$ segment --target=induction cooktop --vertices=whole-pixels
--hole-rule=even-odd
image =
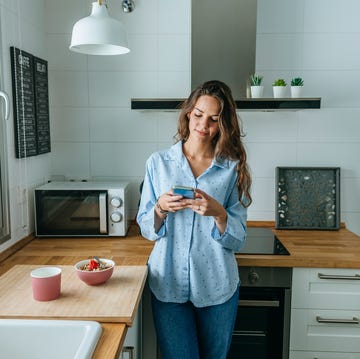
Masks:
[[[251,227],[247,229],[247,238],[244,247],[237,253],[242,254],[258,254],[281,255],[289,255],[289,253],[285,247],[280,241],[274,234],[270,228],[263,228]]]

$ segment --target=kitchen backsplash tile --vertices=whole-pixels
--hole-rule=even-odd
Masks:
[[[308,69],[321,71],[326,70],[330,71],[335,69],[338,70],[358,70],[360,61],[360,48],[356,46],[348,46],[348,41],[354,43],[360,43],[360,32],[356,33],[307,33],[303,35],[303,52],[301,62],[304,70]],[[340,62],[337,55],[338,53],[342,53],[342,61]],[[319,44],[321,44],[321,51],[319,51]],[[318,56],[313,56],[315,52]]]
[[[90,178],[90,146],[89,142],[53,142],[52,145],[51,160],[52,164],[51,175],[64,175],[68,179],[74,178],[77,179],[86,179]]]
[[[137,142],[141,148],[142,142],[157,142],[157,118],[156,113],[150,112],[143,114],[141,112],[133,111],[127,108],[110,108],[93,108],[89,111],[90,123],[90,142],[115,142],[119,143],[124,142]]]
[[[158,32],[161,34],[181,34],[186,33],[190,34],[191,30],[191,18],[189,15],[189,10],[191,7],[191,0],[183,0],[179,2],[176,2],[176,11],[174,11],[174,3],[170,1],[166,0],[158,0],[158,14],[159,18],[158,23]]]
[[[50,106],[76,106],[83,107],[89,105],[88,92],[88,81],[86,72],[82,71],[49,71],[49,102]]]
[[[329,141],[323,142],[318,141],[316,142],[298,142],[298,161],[297,165],[304,166],[318,166],[341,167],[341,177],[360,177],[360,161],[357,160],[357,157],[360,152],[360,142],[349,142],[349,143]],[[354,188],[355,192],[359,190]]]
[[[358,120],[360,117],[360,108],[325,108],[317,113],[313,111],[302,111],[298,113],[299,117],[299,138],[306,141],[318,142],[319,141],[325,141],[344,142],[355,141],[360,142],[360,121]]]
[[[78,142],[89,142],[90,138],[89,123],[89,109],[85,107],[54,107],[54,105],[51,109],[51,114],[50,121],[51,137],[53,141],[58,142],[65,142],[69,141]]]
[[[46,0],[44,2],[46,13],[45,19],[46,23],[46,29],[47,33],[54,34],[71,33],[72,27],[79,19],[89,15],[91,10],[91,1],[79,0],[80,1],[66,0],[59,1],[57,0]],[[29,0],[21,0],[25,2],[29,2]],[[69,39],[70,42],[70,36]]]
[[[90,148],[91,153],[90,172],[91,176],[100,176],[104,175],[113,176],[124,176],[131,177],[144,176],[145,172],[145,161],[151,153],[157,150],[155,142],[142,143],[139,147],[139,143],[129,142],[123,142],[119,143],[113,142],[108,142],[96,143],[91,143]]]
[[[291,33],[289,34],[277,33],[257,34],[257,50],[256,57],[257,61],[256,63],[257,69],[265,69],[269,70],[282,71],[286,70],[295,71],[301,67],[302,57],[302,42],[303,34]],[[280,76],[275,77],[270,79],[272,82]],[[285,78],[286,82],[290,82],[290,78]]]
[[[151,97],[156,96],[156,80],[157,74],[154,72],[114,72],[98,71],[96,72],[90,72],[88,78],[88,87],[84,87],[89,90],[89,101],[91,106],[114,107],[130,107],[130,99],[137,96],[142,97]]]
[[[162,142],[164,142],[169,143],[167,142],[173,143],[172,139],[175,134],[176,134],[177,128],[177,122],[179,117],[180,111],[174,111],[170,112],[158,112],[157,115],[158,120],[157,129],[157,141]]]
[[[256,188],[256,191],[252,190],[251,194],[253,199],[253,202],[249,209],[252,213],[263,212],[274,213],[275,205],[275,195],[274,191],[275,185],[275,179],[270,177],[263,177],[253,176],[253,188]],[[271,216],[271,217],[272,220],[275,217]]]
[[[333,33],[345,33],[360,32],[360,24],[358,20],[358,7],[359,5],[358,0],[348,0],[345,7],[341,5],[345,4],[338,0],[333,0],[329,2],[329,0],[318,0],[314,2],[313,0],[304,0],[304,29],[308,32],[315,32],[322,33],[326,32]]]
[[[343,211],[354,212],[358,211],[358,206],[360,202],[360,191],[353,190],[356,188],[360,190],[360,180],[357,176],[352,178],[341,178],[341,208]],[[360,213],[359,215],[359,221],[360,219]]]
[[[248,153],[248,158],[251,171],[255,177],[265,177],[270,178],[274,177],[276,166],[286,166],[297,163],[298,151],[296,143],[290,142],[253,142],[247,141],[245,143]],[[259,188],[253,187],[257,190]]]
[[[190,61],[191,55],[189,43],[189,34],[179,34],[165,35],[161,34],[158,36],[159,46],[159,52],[158,71],[188,71],[190,67]],[[180,53],[183,56],[179,56]]]
[[[118,19],[122,21],[125,27],[128,34],[157,34],[158,30],[159,14],[158,15],[159,9],[158,0],[147,1],[135,2],[135,10],[130,13],[124,13],[122,9],[122,1],[114,0],[107,0],[109,7],[111,16]],[[176,8],[180,5],[176,2],[177,3],[172,3]]]
[[[158,84],[157,97],[162,98],[186,98],[189,94],[191,90],[191,78],[190,71],[177,71],[179,72],[171,71],[167,72],[157,72]],[[142,97],[140,96],[133,96],[136,97]]]
[[[264,142],[277,142],[279,141],[296,142],[298,135],[298,124],[299,112],[239,112],[239,117],[242,119],[243,125],[244,138],[245,142],[249,141]]]
[[[303,23],[304,21],[304,9],[305,5],[304,1],[288,0],[257,0],[257,7],[258,11],[257,22],[257,33],[295,33],[304,31]],[[284,14],[290,15],[285,17]]]

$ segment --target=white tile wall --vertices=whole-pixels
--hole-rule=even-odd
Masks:
[[[88,56],[72,53],[68,49],[72,26],[79,18],[90,15],[91,0],[20,0],[16,1],[0,0],[0,7],[7,13],[1,17],[7,31],[1,35],[7,44],[11,43],[46,56],[49,61],[52,147],[52,153],[27,162],[11,159],[12,179],[19,177],[21,183],[37,183],[49,173],[79,178],[109,178],[130,180],[133,197],[132,210],[135,214],[138,195],[138,186],[144,173],[145,160],[153,151],[170,146],[176,129],[177,112],[147,112],[130,110],[131,97],[186,97],[190,90],[191,19],[190,12],[191,0],[137,0],[134,13],[126,14],[121,11],[121,1],[108,0],[110,15],[123,21],[126,27],[131,51],[128,55],[110,57]],[[254,181],[252,191],[255,201],[249,210],[249,220],[274,220],[274,175],[276,166],[341,166],[341,192],[342,219],[350,229],[360,234],[360,166],[356,155],[360,153],[360,93],[357,88],[360,78],[360,28],[358,18],[360,3],[356,0],[304,0],[258,0],[258,22],[256,70],[264,75],[265,96],[272,97],[271,83],[281,76],[289,82],[292,77],[301,76],[305,79],[304,97],[322,97],[322,109],[293,112],[238,112],[244,123],[245,140]],[[9,124],[9,148],[13,151],[13,127]],[[8,87],[10,83],[9,71],[5,71]],[[38,174],[28,167],[30,163],[38,170]],[[18,217],[31,217],[31,210],[28,215],[20,213]],[[19,25],[18,16],[25,20]],[[9,70],[9,64],[5,63],[5,70]]]
[[[24,159],[15,159],[15,150],[14,125],[12,106],[12,91],[10,57],[10,46],[14,46],[31,53],[36,56],[47,59],[45,20],[45,0],[3,0],[0,2],[1,44],[1,75],[4,85],[4,89],[10,96],[10,108],[11,106],[10,119],[6,123],[6,129],[8,160],[9,190],[10,201],[11,239],[0,246],[0,252],[13,244],[30,233],[34,231],[32,189],[49,178],[51,165],[51,154],[46,154]]]
[[[292,77],[301,76],[305,79],[304,97],[322,97],[322,109],[293,112],[238,112],[244,123],[245,142],[254,179],[253,190],[254,202],[249,211],[249,219],[274,219],[274,175],[276,166],[316,165],[341,166],[343,179],[346,185],[342,202],[344,217],[352,221],[360,214],[360,208],[351,192],[356,191],[360,172],[352,154],[359,150],[359,93],[352,87],[360,76],[360,48],[352,45],[359,42],[359,27],[354,16],[360,9],[360,2],[348,1],[346,6],[339,0],[324,1],[292,0],[258,0],[258,23],[256,69],[264,75],[265,96],[272,96],[272,81],[282,76],[289,83]],[[64,25],[52,18],[58,5],[52,0],[48,14],[49,41],[54,40],[59,46],[50,45],[54,85],[54,121],[61,120],[61,125],[53,124],[56,158],[66,158],[61,152],[67,150],[67,143],[61,144],[63,140],[86,145],[89,132],[90,152],[85,155],[89,162],[89,170],[83,169],[85,175],[96,176],[129,177],[137,183],[142,177],[144,161],[152,151],[171,146],[176,129],[178,112],[147,112],[130,110],[130,97],[186,97],[190,90],[191,19],[190,15],[191,1],[171,1],[165,0],[137,1],[135,11],[130,14],[121,13],[120,2],[109,1],[110,13],[125,23],[132,52],[126,57],[103,57],[70,56],[67,50],[66,35],[71,31],[65,9],[60,10]],[[85,10],[79,6],[69,5],[72,13]],[[52,163],[58,170],[67,165],[56,166],[56,159]],[[89,108],[88,119],[85,109],[87,100]],[[73,123],[77,113],[79,124]],[[352,196],[351,202],[345,199]]]

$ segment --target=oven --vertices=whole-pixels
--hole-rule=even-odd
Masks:
[[[230,350],[227,359],[289,359],[289,341],[291,298],[292,269],[279,267],[239,267],[239,273],[241,282],[237,315]],[[289,253],[279,240],[275,237],[270,229],[258,228],[249,228],[247,242],[241,253],[256,254],[288,255]]]

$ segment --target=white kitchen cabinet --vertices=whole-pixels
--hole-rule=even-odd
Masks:
[[[350,269],[294,268],[293,272],[290,341],[290,359],[346,359],[360,358],[360,270]]]

